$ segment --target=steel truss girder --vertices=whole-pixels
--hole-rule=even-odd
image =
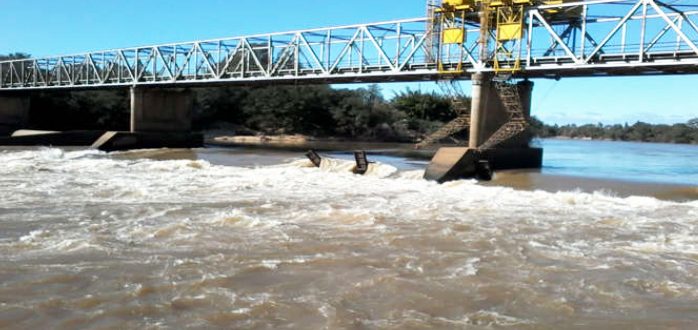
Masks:
[[[432,54],[433,41],[428,17],[413,19],[277,33],[102,51],[80,54],[0,62],[0,90],[68,88],[91,88],[148,85],[181,85],[310,82],[371,82],[439,79],[439,68]],[[698,11],[682,11],[694,0],[677,0],[668,5],[658,0],[595,0],[526,7],[526,31],[522,45],[521,70],[516,75],[530,77],[555,76],[633,75],[673,73],[698,73]],[[464,73],[494,72],[493,48],[487,50],[488,57],[480,59],[479,28],[469,21],[465,41],[461,46],[466,60],[462,62]],[[548,12],[575,9],[581,13],[577,16],[561,19]],[[441,63],[447,67],[463,60],[459,57],[451,59],[442,57]],[[498,63],[503,68],[514,63]]]

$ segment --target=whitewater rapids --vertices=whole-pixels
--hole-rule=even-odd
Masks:
[[[184,327],[329,329],[344,328],[420,329],[424,328],[513,329],[586,328],[695,328],[698,318],[698,201],[678,203],[643,197],[620,198],[604,193],[523,191],[482,185],[466,179],[441,185],[421,180],[422,170],[403,171],[386,164],[373,164],[365,177],[351,174],[352,162],[330,159],[317,169],[304,159],[285,159],[277,164],[256,167],[215,165],[205,160],[156,160],[146,155],[163,151],[106,154],[98,151],[47,148],[0,150],[0,328],[180,328]]]

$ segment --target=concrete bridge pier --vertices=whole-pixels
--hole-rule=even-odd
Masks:
[[[131,87],[130,94],[131,115],[130,120],[130,132],[107,132],[94,143],[93,147],[106,151],[152,148],[193,148],[203,146],[203,135],[191,133],[194,96],[189,89],[171,89]]]
[[[192,113],[194,101],[193,93],[189,90],[185,89],[151,89],[131,87],[130,92],[130,103],[131,109],[130,132],[189,132],[191,128]]]
[[[14,131],[25,127],[28,121],[30,105],[30,96],[23,94],[4,94],[0,96],[0,136],[10,136]]]
[[[479,149],[478,147],[488,140],[500,127],[509,121],[509,115],[494,84],[493,75],[488,73],[477,73],[472,76],[471,124],[468,147],[454,147],[440,148],[432,160],[425,173],[426,179],[442,182],[477,176],[477,165],[480,160],[487,160],[493,170],[536,168],[542,167],[542,149],[529,147],[532,136],[529,130],[519,134],[495,147],[490,149]],[[516,87],[525,117],[530,119],[533,86],[533,82],[525,80],[518,83]]]
[[[473,96],[471,118],[471,127],[468,148],[477,148],[485,142],[503,125],[509,121],[509,115],[500,98],[499,93],[495,87],[491,75],[487,75],[473,74]],[[532,93],[534,85],[532,81],[524,80],[516,84],[517,91],[521,104],[524,116],[530,118],[532,99]],[[527,148],[532,138],[528,129],[526,131],[509,139],[503,143],[497,146],[497,148]]]

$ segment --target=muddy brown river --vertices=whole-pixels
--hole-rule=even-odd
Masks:
[[[130,329],[224,328],[233,329],[698,329],[698,202],[694,200],[670,201],[644,196],[621,197],[607,192],[521,190],[464,180],[440,185],[422,180],[420,163],[374,163],[365,177],[351,174],[352,162],[329,158],[320,169],[309,167],[309,162],[292,153],[255,154],[243,151],[147,151],[107,154],[91,150],[44,148],[13,148],[0,151],[0,328],[23,329],[125,328]]]

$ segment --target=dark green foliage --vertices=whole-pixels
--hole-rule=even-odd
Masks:
[[[696,118],[689,120],[687,123],[688,126],[693,129],[698,129],[698,118]]]
[[[0,54],[0,61],[13,60],[20,59],[24,59],[29,58],[32,56],[30,54],[19,52],[15,52],[17,53],[12,53],[5,55]]]
[[[195,90],[196,99],[193,125],[195,129],[204,129],[216,122],[226,122],[240,125],[244,123],[241,113],[241,103],[247,96],[250,91],[246,88],[221,87],[219,88],[204,88]]]
[[[252,90],[241,104],[241,113],[245,126],[266,133],[275,134],[298,133],[321,135],[328,133],[332,128],[332,121],[331,116],[327,110],[330,104],[331,89],[327,86],[298,86],[286,87],[271,86]]]
[[[129,130],[129,98],[127,90],[105,90],[101,91],[68,92],[64,91],[41,92],[31,94],[31,106],[29,114],[29,128],[52,130]],[[0,60],[8,60],[30,58],[29,54],[18,52],[0,56]]]
[[[395,138],[397,137],[396,131],[400,130],[401,121],[405,118],[405,114],[391,107],[383,98],[380,90],[377,85],[373,85],[366,89],[350,90],[343,90],[337,91],[339,96],[336,103],[331,106],[330,110],[332,117],[336,123],[336,133],[348,137]]]
[[[328,85],[312,85],[310,86],[273,86],[248,88],[214,88],[196,89],[197,109],[195,117],[195,127],[202,129],[218,125],[223,122],[241,126],[267,134],[290,134],[297,133],[318,136],[337,136],[366,139],[377,139],[395,141],[412,141],[416,134],[407,128],[408,117],[407,112],[414,113],[408,106],[398,109],[383,98],[380,88],[376,85],[357,90],[333,89]]]
[[[603,125],[600,123],[596,125],[589,124],[580,126],[575,125],[553,126],[545,125],[533,116],[532,121],[532,128],[535,135],[539,137],[556,137],[583,138],[626,141],[654,142],[669,143],[698,144],[698,119],[689,120],[686,124],[662,125],[655,125],[642,122],[638,122],[632,125]]]
[[[50,130],[128,130],[130,114],[129,109],[129,96],[127,91],[123,90],[108,91],[68,92],[49,92],[33,94],[31,98],[30,121],[30,128]]]
[[[445,122],[457,117],[451,108],[451,104],[450,100],[443,96],[435,93],[425,93],[409,90],[398,95],[392,100],[392,105],[398,110],[403,112],[411,119],[417,120],[438,121]],[[466,103],[470,103],[469,98]]]
[[[530,120],[531,125],[529,129],[534,136],[543,137],[557,136],[557,127],[548,126],[546,125],[536,117],[532,116]]]
[[[392,106],[406,115],[407,129],[414,131],[418,135],[424,136],[436,130],[442,125],[458,116],[451,107],[451,100],[444,96],[434,93],[425,93],[408,89],[407,91],[399,94],[391,101]],[[465,104],[470,105],[470,98],[464,100]],[[466,130],[460,134],[467,134]]]

